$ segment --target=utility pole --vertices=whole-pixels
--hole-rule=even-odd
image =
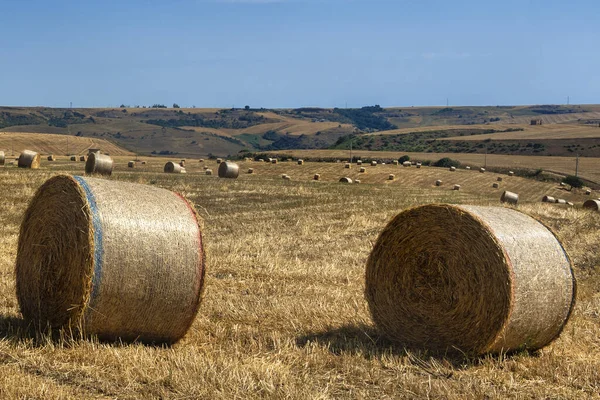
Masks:
[[[579,156],[581,155],[577,154],[576,159],[576,167],[575,176],[578,177],[579,163]]]
[[[446,104],[447,108],[449,105],[449,100],[447,97],[446,101],[447,99]]]
[[[487,158],[488,148],[486,145],[486,149],[484,159],[484,168],[487,168]]]
[[[352,154],[352,138],[350,141],[350,163],[351,165],[353,161]]]

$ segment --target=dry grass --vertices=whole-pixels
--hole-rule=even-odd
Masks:
[[[488,139],[495,140],[544,140],[567,139],[592,138],[600,138],[600,128],[597,126],[585,125],[549,124],[547,125],[539,125],[535,126],[527,125],[520,126],[525,131],[507,132],[466,136],[457,136],[448,138],[444,140],[479,141]],[[495,125],[490,128],[496,129],[499,127]],[[490,125],[483,125],[489,129]]]
[[[333,398],[596,398],[600,384],[600,301],[598,269],[600,214],[585,212],[579,209],[527,203],[520,206],[555,229],[573,258],[580,294],[573,316],[561,337],[549,347],[535,354],[522,353],[483,358],[449,357],[402,349],[383,340],[374,329],[363,294],[365,263],[375,239],[390,218],[400,210],[419,204],[441,202],[476,204],[498,204],[499,193],[490,195],[489,183],[482,195],[470,190],[467,182],[460,191],[409,184],[398,166],[396,182],[347,185],[331,182],[330,177],[341,177],[343,163],[335,166],[341,172],[322,170],[323,182],[312,182],[312,176],[321,165],[292,166],[290,162],[273,165],[250,163],[257,173],[229,181],[201,174],[203,164],[191,159],[187,175],[161,174],[165,160],[148,159],[148,164],[128,171],[125,158],[116,160],[114,179],[145,183],[179,191],[192,201],[205,220],[208,274],[204,301],[190,333],[172,349],[72,340],[67,333],[54,337],[32,333],[23,326],[18,310],[13,272],[19,223],[27,203],[39,185],[59,170],[80,172],[84,164],[56,161],[56,167],[43,162],[40,171],[0,168],[3,235],[0,244],[0,398],[205,398],[209,399],[256,398],[326,399]],[[374,178],[369,166],[367,174],[360,175],[363,182]],[[471,172],[473,176],[493,179],[492,175]],[[292,181],[281,180],[280,173],[292,175]],[[377,166],[381,170],[385,181],[388,166]],[[306,169],[307,181],[298,176]],[[531,198],[546,194],[542,190]],[[405,169],[414,175],[417,169]]]
[[[16,155],[25,149],[29,149],[44,154],[55,154],[66,155],[68,147],[68,154],[87,154],[89,148],[100,148],[103,153],[108,153],[112,155],[122,155],[131,154],[130,152],[104,139],[95,139],[82,137],[53,134],[1,132],[0,133],[0,150],[4,150],[8,157],[12,150]]]

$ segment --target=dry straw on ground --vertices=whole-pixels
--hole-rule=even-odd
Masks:
[[[368,260],[366,274],[366,295],[373,318],[377,325],[388,337],[405,345],[442,351],[455,349],[477,354],[503,352],[522,348],[537,349],[545,346],[559,335],[570,315],[574,301],[575,283],[569,258],[553,233],[535,219],[509,208],[442,205],[417,207],[401,213],[391,221],[380,235]]]
[[[200,220],[193,208],[184,198],[173,192],[155,187],[116,181],[62,175],[50,179],[38,189],[24,216],[20,231],[16,267],[17,296],[23,317],[43,329],[48,325],[52,327],[82,328],[84,335],[97,335],[100,339],[168,343],[176,342],[186,333],[198,310],[204,278],[205,261]]]
[[[24,150],[20,155],[18,159],[18,168],[25,168],[38,169],[40,165],[41,158],[39,153],[32,151],[28,150]]]
[[[164,172],[167,173],[182,173],[183,168],[177,163],[175,162],[170,161],[166,163],[164,167]]]
[[[515,205],[517,204],[519,199],[519,195],[516,193],[508,191],[504,191],[500,198],[501,202],[510,204]]]
[[[228,161],[227,162],[223,162],[219,165],[218,172],[218,176],[221,178],[237,179],[239,175],[239,165],[235,163]]]
[[[85,167],[85,174],[96,174],[110,176],[112,173],[114,164],[113,160],[110,156],[97,153],[90,153],[87,161]]]
[[[600,211],[600,200],[592,199],[588,200],[586,200],[583,205],[584,210],[585,209],[588,209],[596,211]]]

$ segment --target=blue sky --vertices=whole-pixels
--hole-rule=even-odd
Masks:
[[[3,1],[0,16],[0,105],[49,106],[63,107],[72,102],[74,107],[163,104],[204,107],[298,107],[302,106],[349,107],[377,104],[384,106],[437,105],[461,105],[562,104],[570,95],[571,103],[600,103],[600,2],[596,0],[445,1],[325,0],[71,1],[31,1]]]

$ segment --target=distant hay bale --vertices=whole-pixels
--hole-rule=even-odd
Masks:
[[[237,179],[239,175],[239,166],[235,163],[227,161],[228,162],[222,162],[219,166],[218,171],[218,175],[220,178]]]
[[[455,184],[453,188],[453,190],[457,191],[461,189],[461,185],[457,184]]]
[[[355,163],[359,166],[363,165],[362,164],[362,161],[360,160],[359,160]]]
[[[31,201],[21,224],[16,261],[16,282],[18,302],[23,316],[29,323],[42,329],[47,327],[72,329],[103,340],[136,341],[151,343],[174,343],[184,336],[194,320],[200,304],[204,280],[205,260],[200,217],[182,196],[161,188],[117,181],[60,175],[52,178],[40,187]]]
[[[18,164],[17,164],[19,168],[23,168],[38,169],[40,165],[41,158],[39,153],[32,151],[28,150],[24,150],[20,155],[18,159]]]
[[[85,155],[83,155],[79,157],[79,161],[84,162],[86,161],[86,159]]]
[[[499,188],[499,184],[497,183],[493,183],[492,186],[494,188]]]
[[[135,166],[135,161],[129,161],[128,164],[128,168],[134,168]]]
[[[213,173],[214,172],[210,169],[206,169],[205,171],[205,175],[212,175]]]
[[[355,184],[360,184],[361,182],[361,181],[357,179],[355,180],[354,181]]]
[[[392,181],[395,180],[395,175],[393,174],[389,174],[388,179],[388,180]]]
[[[436,186],[441,186],[443,182],[442,180],[436,180],[435,183]]]
[[[560,186],[563,187],[567,186],[566,185],[566,183],[564,182],[560,182]]]
[[[456,171],[456,167],[453,166],[449,168],[449,171],[453,172]]]
[[[515,205],[518,203],[519,195],[515,193],[508,191],[504,191],[500,199],[501,202]]]
[[[316,174],[313,176],[313,180],[318,181],[320,180],[321,176],[320,174]]]
[[[470,166],[466,166],[465,168],[466,170],[470,170],[472,168]]]
[[[347,169],[350,169],[351,168],[351,164],[350,163],[346,163],[344,167]]]
[[[393,160],[393,165],[399,165],[399,161],[397,160]]]
[[[71,156],[70,159],[70,161],[77,161],[77,157],[75,156]]]
[[[221,158],[217,158],[216,161],[217,164],[220,164],[223,160]]]
[[[514,172],[513,171],[509,171],[508,174],[508,176],[514,176]]]
[[[566,205],[567,203],[568,202],[564,199],[556,199],[556,204]]]
[[[391,220],[380,235],[367,261],[366,274],[366,296],[372,317],[376,325],[385,336],[405,347],[416,347],[434,351],[460,351],[468,354],[503,353],[524,348],[537,349],[544,347],[558,337],[570,316],[574,302],[575,284],[570,261],[561,244],[551,231],[534,219],[511,208],[437,204],[422,206],[404,211]]]
[[[146,165],[146,161],[141,161],[142,166],[143,165]]]
[[[112,174],[114,164],[113,160],[110,156],[97,153],[90,153],[86,162],[85,169],[85,174],[95,174],[109,176]]]
[[[556,201],[556,199],[555,198],[551,196],[546,195],[542,198],[542,202],[547,203],[555,203]]]
[[[349,183],[349,184],[353,183],[352,179],[348,177],[343,177],[338,181],[341,183]]]
[[[362,167],[359,169],[359,173],[366,173],[366,169],[363,167]]]
[[[417,164],[416,162],[416,168],[421,168],[422,167],[422,163],[418,162]]]
[[[167,173],[181,173],[181,172],[183,168],[177,163],[170,161],[166,163],[164,167],[164,172]]]
[[[4,151],[0,151],[0,165],[5,165],[6,160]]]
[[[99,153],[100,151],[100,149],[98,148],[89,148],[88,151],[88,155],[94,153]]]
[[[479,169],[480,174],[481,173],[485,173],[486,169],[482,167],[482,168]]]
[[[52,155],[48,155],[47,160],[50,161],[54,161],[56,160],[55,156],[51,154]]]
[[[254,170],[253,168],[249,168],[247,172],[249,174],[254,174]]]
[[[297,161],[298,165],[303,165],[304,164],[304,160],[300,159]]]
[[[381,162],[381,165],[386,165],[386,163],[385,162]]]
[[[267,161],[268,163],[272,163],[273,158],[272,160],[272,158],[268,158]]]
[[[587,195],[591,195],[592,191],[589,189],[587,189],[585,193]]]
[[[403,167],[411,167],[412,163],[410,161],[406,161],[402,163]]]
[[[597,211],[600,211],[600,200],[592,199],[588,200],[586,200],[583,205],[583,208],[586,209]]]
[[[272,164],[278,164],[278,159],[276,158],[272,158],[271,161]]]
[[[203,163],[204,161],[204,159],[200,158],[199,161],[199,163]]]
[[[287,180],[291,180],[290,176],[286,174],[283,174],[282,177],[282,179]]]
[[[185,160],[181,160],[179,163],[179,164],[181,167],[185,167]]]
[[[574,203],[570,202],[567,202],[567,206],[574,206]]]
[[[503,181],[503,177],[497,177],[497,181],[500,182],[502,182]]]
[[[377,161],[371,161],[371,166],[377,166]]]

